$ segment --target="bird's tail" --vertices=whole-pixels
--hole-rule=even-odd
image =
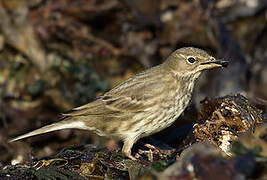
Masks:
[[[22,139],[37,135],[46,133],[59,130],[66,129],[88,129],[82,121],[76,120],[73,118],[68,118],[68,117],[63,120],[59,122],[48,125],[30,132],[23,135],[22,135],[10,140],[10,142],[13,142]]]

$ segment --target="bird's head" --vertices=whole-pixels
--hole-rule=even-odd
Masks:
[[[195,75],[199,76],[203,70],[212,69],[214,68],[225,67],[228,65],[228,61],[218,60],[213,57],[210,55],[205,51],[197,48],[189,47],[184,47],[186,48],[181,48],[172,53],[165,62],[164,64],[165,64],[174,72],[182,76],[188,76]]]

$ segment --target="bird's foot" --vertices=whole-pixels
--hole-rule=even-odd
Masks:
[[[152,150],[153,150],[154,153],[159,154],[166,155],[170,155],[173,151],[174,153],[175,149],[163,150],[156,147],[150,144],[144,144],[144,146]]]
[[[139,148],[139,154],[146,154],[147,156],[149,161],[152,162],[153,162],[153,153],[151,149],[147,150],[149,151],[141,150]]]
[[[130,159],[136,161],[137,159],[133,156],[132,155],[128,156]]]
[[[166,150],[162,150],[150,144],[144,144],[145,147],[149,148],[149,150],[139,150],[139,154],[143,154],[147,155],[148,160],[151,162],[153,162],[154,158],[153,155],[158,155],[155,157],[160,156],[157,158],[163,158],[175,151],[175,149]]]
[[[126,156],[132,160],[136,161],[137,160],[133,155],[132,157],[131,153],[125,153]]]
[[[153,150],[153,152],[158,153],[160,153],[160,149],[150,144],[145,144],[143,145],[151,150]]]

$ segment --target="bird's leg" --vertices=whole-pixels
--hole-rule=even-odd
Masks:
[[[127,138],[129,139],[124,140],[124,144],[122,150],[123,153],[128,157],[133,160],[138,160],[133,156],[131,154],[131,149],[133,145],[136,141],[135,138],[131,139],[132,138]]]

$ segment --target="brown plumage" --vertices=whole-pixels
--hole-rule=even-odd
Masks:
[[[179,49],[172,53],[164,63],[147,70],[127,80],[103,95],[95,101],[76,108],[63,114],[64,117],[62,121],[49,125],[13,139],[13,141],[40,134],[62,129],[72,128],[90,130],[100,135],[115,137],[121,139],[124,143],[122,150],[130,159],[135,159],[131,154],[131,149],[134,143],[142,137],[148,136],[161,130],[171,125],[180,114],[184,111],[190,100],[195,82],[203,70],[213,68],[226,66],[228,62],[216,60],[204,51],[197,48],[187,47]]]

